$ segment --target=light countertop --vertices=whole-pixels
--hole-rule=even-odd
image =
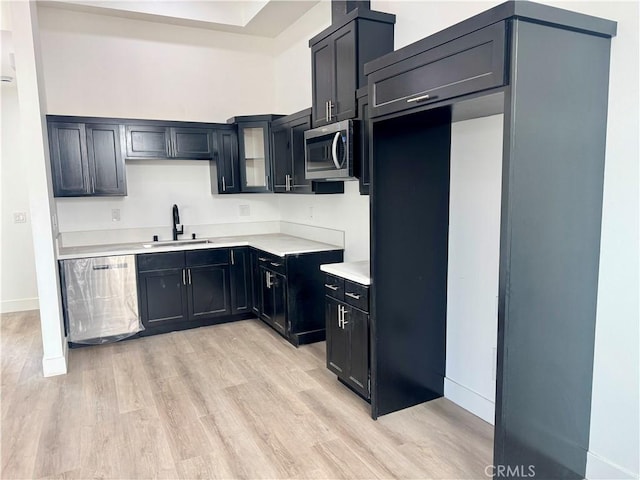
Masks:
[[[370,268],[370,262],[366,260],[367,261],[349,262],[326,264],[320,266],[321,271],[358,283],[364,285],[371,285]]]
[[[318,242],[284,234],[265,234],[263,235],[254,235],[227,237],[207,238],[211,243],[197,244],[164,245],[160,242],[152,247],[144,247],[143,244],[152,242],[144,242],[83,246],[60,247],[58,256],[58,260],[94,257],[122,255],[165,252],[204,249],[244,246],[250,246],[277,256],[283,257],[289,255],[336,250],[343,250],[341,246]]]

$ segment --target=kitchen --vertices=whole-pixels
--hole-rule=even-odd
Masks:
[[[309,67],[308,39],[328,24],[328,7],[317,6],[318,11],[311,12],[270,44],[233,35],[233,52],[220,52],[221,58],[199,58],[202,49],[191,49],[193,44],[212,43],[225,35],[174,27],[182,34],[171,43],[151,25],[137,23],[135,32],[127,31],[127,39],[95,34],[94,44],[85,43],[87,32],[104,32],[119,25],[122,20],[45,8],[40,20],[42,32],[47,89],[47,113],[132,118],[176,119],[223,122],[234,115],[264,113],[288,113],[308,107],[311,95],[310,71],[306,71],[304,79],[289,66],[297,64]],[[344,195],[306,196],[232,196],[210,195],[208,166],[194,162],[187,165],[179,162],[145,163],[127,163],[128,196],[118,200],[90,199],[63,199],[57,201],[58,221],[62,232],[105,230],[113,228],[112,210],[120,209],[119,229],[165,226],[166,230],[159,232],[162,238],[170,238],[170,208],[173,203],[180,205],[181,218],[187,226],[198,225],[244,222],[240,215],[241,206],[248,205],[251,220],[307,224],[345,231],[345,260],[362,260],[369,256],[368,198],[359,195],[357,182],[346,182]],[[468,10],[446,10],[452,17],[428,19],[435,24],[430,29],[421,22],[419,26],[400,28],[401,21],[408,25],[421,7],[375,1],[372,8],[397,14],[396,49],[485,9],[491,5],[477,4],[467,6]],[[225,61],[225,54],[235,59],[238,75],[246,85],[225,83],[217,67]],[[96,59],[95,70],[103,72],[89,83],[83,79],[92,61],[73,62],[73,51],[94,48],[99,56],[76,55]],[[499,133],[501,122],[488,119],[476,121],[489,135]],[[161,39],[163,47],[162,56],[172,61],[162,63],[149,40]],[[491,346],[478,352],[486,365],[490,365]],[[476,128],[466,131],[461,123],[460,135],[481,135]],[[208,90],[226,93],[203,98],[201,93]],[[270,84],[263,71],[274,71],[275,80]],[[122,52],[130,49],[137,54],[131,58],[122,58]],[[160,206],[156,197],[162,191],[167,203]],[[487,145],[487,157],[491,158],[496,145]],[[103,63],[115,66],[109,71],[104,71]],[[256,93],[249,98],[242,94],[247,91]],[[271,63],[272,48],[278,52]],[[197,66],[197,72],[185,74]],[[491,383],[491,367],[487,372]]]

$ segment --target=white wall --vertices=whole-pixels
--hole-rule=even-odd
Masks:
[[[501,187],[503,114],[489,117],[454,123],[452,129],[449,241],[447,308],[447,330],[445,396],[492,424],[495,416],[495,348],[497,344],[497,322]]]
[[[270,113],[274,111],[272,40],[235,34],[41,7],[39,11],[49,114],[58,114],[213,122],[224,122],[234,115]],[[180,206],[181,220],[187,226],[261,220],[279,220],[278,200],[274,196],[256,195],[227,196],[211,195],[208,161],[128,161],[126,166],[128,197],[57,199],[60,229],[64,232],[114,228],[165,227],[171,225],[170,208],[175,203]],[[250,205],[250,216],[239,218],[239,204]],[[121,222],[111,222],[112,208],[120,209]]]
[[[0,160],[0,202],[1,210],[0,243],[0,312],[6,312],[37,309],[38,305],[35,267],[26,173],[20,146],[20,116],[16,84],[1,85]],[[13,223],[13,215],[18,212],[26,213],[27,223]]]

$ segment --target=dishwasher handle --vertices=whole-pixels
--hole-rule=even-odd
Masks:
[[[94,265],[91,270],[99,270],[120,269],[124,269],[128,268],[128,264],[126,263],[119,263],[121,264],[117,264],[109,265],[110,264],[102,265]]]

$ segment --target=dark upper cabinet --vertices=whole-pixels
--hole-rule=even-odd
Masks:
[[[354,166],[354,174],[359,180],[359,190],[361,195],[368,195],[370,188],[370,175],[369,122],[369,108],[368,91],[366,87],[359,90],[357,98],[358,102],[358,110],[359,130],[357,136],[358,147],[356,156],[357,156]]]
[[[230,282],[231,304],[231,314],[237,314],[249,312],[252,308],[251,262],[248,247],[240,247],[230,249]]]
[[[123,127],[117,125],[95,124],[86,124],[88,162],[91,181],[92,193],[96,195],[125,195],[126,191],[124,158],[122,152],[121,135]]]
[[[213,137],[213,130],[208,128],[186,127],[174,127],[158,125],[127,125],[125,134],[126,140],[126,157],[132,159],[142,159],[147,158],[162,159],[166,158],[204,160],[210,160],[214,158],[215,152],[215,141]]]
[[[125,171],[121,143],[121,127],[117,125],[74,123],[49,121],[48,126],[54,197],[105,195],[126,195]]]
[[[147,125],[126,125],[126,154],[127,158],[170,158],[170,149],[171,139],[168,127]]]
[[[195,159],[210,160],[214,158],[215,152],[215,144],[214,133],[212,129],[181,127],[173,127],[170,129],[171,147],[171,156],[176,158],[185,159]]]
[[[393,37],[395,16],[373,11],[355,9],[342,19],[310,40],[312,56],[312,126],[316,127],[357,116],[356,90],[366,84],[363,68],[365,63],[385,54],[393,51]]]
[[[235,128],[231,129],[217,130],[217,142],[218,152],[216,161],[217,165],[217,193],[225,194],[232,193],[240,193],[238,154],[238,140]],[[214,179],[212,177],[212,186]]]
[[[238,133],[239,167],[241,186],[240,188],[242,192],[266,192],[271,190],[271,166],[269,121],[249,121],[237,123]]]
[[[48,123],[54,194],[55,197],[86,195],[90,193],[90,187],[89,170],[87,156],[85,125],[80,123]]]
[[[271,128],[273,175],[273,192],[278,193],[299,193],[303,194],[314,193],[344,193],[344,182],[317,182],[305,179],[305,155],[304,132],[311,128],[311,109],[306,109],[274,121]]]

